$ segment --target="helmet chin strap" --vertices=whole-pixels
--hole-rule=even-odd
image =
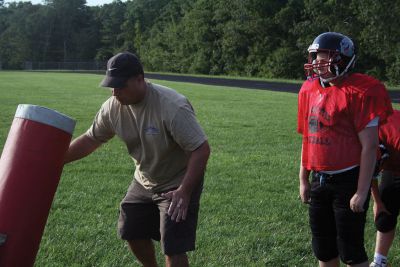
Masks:
[[[336,73],[334,77],[326,78],[327,79],[320,77],[320,79],[323,83],[327,83],[336,79],[342,76],[347,72],[350,67],[354,62],[355,58],[355,53],[349,62],[344,70],[339,74],[339,68],[336,63],[334,66],[335,70]]]

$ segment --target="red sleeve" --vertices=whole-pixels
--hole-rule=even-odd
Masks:
[[[307,117],[306,113],[307,107],[307,98],[305,92],[305,86],[304,83],[298,95],[298,109],[297,120],[298,118],[297,127],[297,132],[301,134],[303,134],[306,121],[306,117]]]
[[[303,125],[302,119],[304,116],[304,114],[301,103],[302,95],[303,94],[299,93],[298,98],[298,112],[297,117],[298,121],[297,122],[297,132],[302,134],[304,130]]]
[[[379,137],[380,141],[385,145],[389,153],[389,158],[384,161],[383,169],[398,172],[400,172],[400,115],[400,111],[394,110],[394,112],[387,120],[386,124],[380,125],[379,130]]]
[[[372,119],[379,117],[379,124],[386,122],[388,116],[393,113],[393,111],[390,98],[385,87],[381,84],[377,84],[374,86],[369,88],[361,93],[359,92],[353,95],[351,112],[353,115],[353,120],[356,131],[359,132],[363,130]]]

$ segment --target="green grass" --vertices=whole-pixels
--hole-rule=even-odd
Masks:
[[[298,200],[298,174],[300,137],[296,132],[297,94],[221,87],[162,81],[155,82],[171,87],[184,94],[191,100],[200,122],[208,135],[212,150],[206,176],[204,192],[202,198],[197,239],[197,251],[189,253],[191,266],[317,266],[311,250],[307,211],[307,207]],[[118,217],[118,205],[131,181],[134,169],[133,163],[128,155],[124,144],[115,138],[90,156],[65,167],[49,216],[36,261],[36,266],[138,266],[125,243],[118,238],[116,231],[116,221]],[[109,91],[98,87],[102,76],[89,74],[6,72],[0,72],[1,87],[0,92],[0,149],[4,145],[17,105],[23,103],[40,105],[57,110],[77,119],[75,137],[86,131],[100,106],[110,95]],[[366,245],[370,259],[373,254],[375,233],[370,208],[366,232]],[[397,236],[389,257],[393,266],[400,266],[400,244]],[[158,261],[163,266],[163,259],[157,244]]]

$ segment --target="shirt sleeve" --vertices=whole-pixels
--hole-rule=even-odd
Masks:
[[[112,124],[110,120],[110,111],[108,101],[103,104],[101,108],[96,115],[90,128],[86,131],[86,136],[99,142],[104,143],[111,139],[115,134],[115,132],[112,126]]]
[[[299,93],[298,96],[298,105],[297,124],[297,132],[301,134],[303,134],[305,129],[306,117],[306,104],[305,93],[301,89]]]
[[[362,131],[374,118],[379,117],[379,124],[386,122],[387,118],[393,111],[390,98],[384,86],[382,85],[378,85],[375,87],[371,88],[364,93],[353,96],[352,112],[353,116],[353,121],[355,128],[358,132]]]
[[[173,138],[183,150],[188,151],[194,151],[202,144],[207,140],[207,138],[203,130],[198,122],[196,118],[193,110],[190,103],[179,108],[176,113],[172,121],[171,126],[171,134]]]

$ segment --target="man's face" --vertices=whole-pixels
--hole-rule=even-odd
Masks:
[[[316,58],[315,63],[317,67],[315,70],[316,73],[322,78],[326,79],[334,76],[330,71],[330,67],[329,66],[330,62],[329,53],[325,52],[318,52]]]
[[[120,88],[113,88],[112,91],[112,95],[123,105],[127,105],[139,103],[144,97],[145,95],[145,85],[144,80],[142,75],[138,75],[128,79],[124,87]]]

